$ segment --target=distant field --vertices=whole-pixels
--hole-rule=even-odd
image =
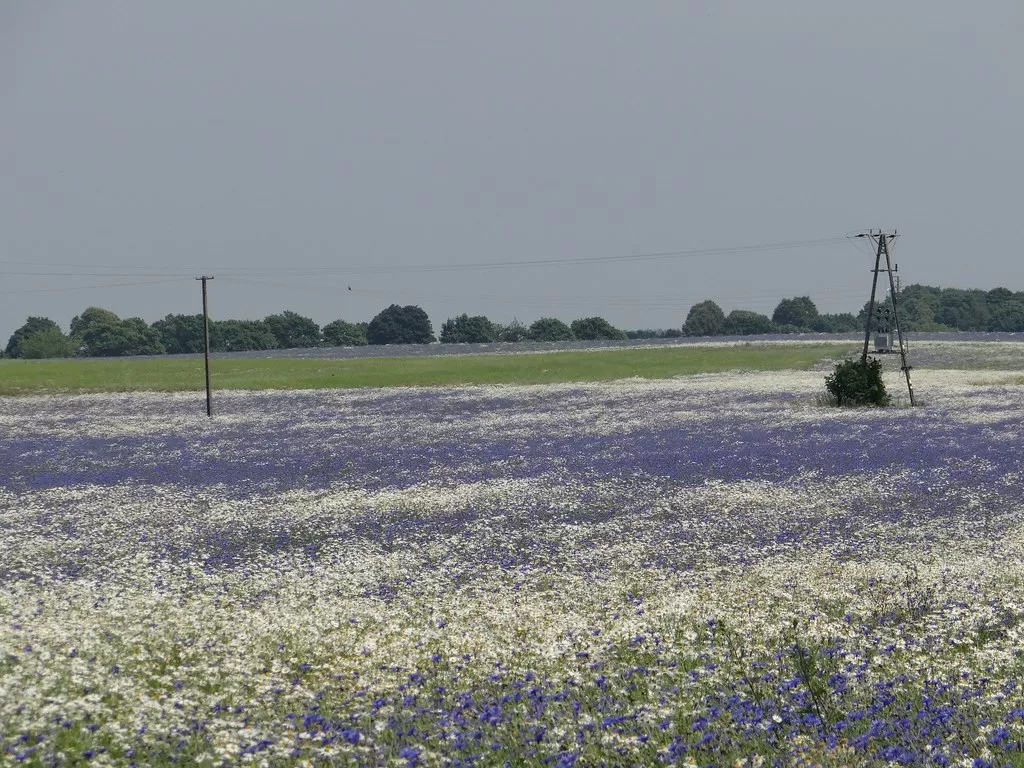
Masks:
[[[367,387],[553,383],[575,381],[601,381],[640,377],[652,379],[733,370],[766,370],[807,369],[823,359],[840,357],[854,351],[849,342],[839,343],[670,348],[559,352],[541,354],[371,358],[339,360],[313,359],[214,359],[212,366],[213,386],[217,389],[263,390],[267,389],[360,388]],[[126,391],[190,391],[204,388],[202,358],[115,359],[21,361],[0,359],[0,395],[22,395],[52,393]]]

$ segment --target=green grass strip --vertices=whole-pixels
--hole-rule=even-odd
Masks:
[[[218,390],[236,389],[243,390],[511,384],[536,384],[603,381],[637,377],[652,379],[736,370],[808,369],[823,358],[837,358],[849,353],[849,344],[780,344],[719,347],[685,347],[516,354],[367,358],[358,359],[238,358],[212,359],[212,386]],[[0,395],[142,391],[195,391],[205,387],[202,358],[163,358],[147,359],[109,358],[105,359],[21,360],[0,360]]]

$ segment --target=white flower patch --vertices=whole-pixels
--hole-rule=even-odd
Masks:
[[[0,761],[106,760],[109,764],[163,764],[174,754],[208,765],[336,760],[374,764],[440,764],[459,758],[591,763],[724,762],[801,747],[824,762],[840,734],[855,763],[885,760],[882,750],[923,740],[916,720],[900,739],[881,730],[861,745],[873,722],[893,723],[924,688],[959,718],[931,749],[960,760],[961,732],[982,733],[985,750],[1004,756],[1003,731],[1020,734],[1014,716],[1024,613],[1024,527],[1021,522],[1019,392],[1005,385],[979,385],[979,372],[923,370],[914,377],[926,406],[859,411],[818,407],[821,372],[734,373],[665,380],[522,387],[224,394],[224,415],[212,420],[180,413],[192,396],[141,394],[0,400],[0,423],[8,433],[0,505]]]

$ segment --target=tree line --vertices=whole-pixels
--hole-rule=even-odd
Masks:
[[[906,331],[939,332],[1024,332],[1024,291],[1015,292],[1001,287],[990,290],[949,288],[910,284],[898,292],[898,309],[901,328]],[[815,303],[807,296],[782,299],[771,316],[745,310],[733,310],[727,316],[715,302],[709,300],[693,305],[681,330],[683,335],[707,336],[722,335],[750,335],[774,333],[842,333],[864,331],[870,303],[865,303],[858,313],[819,313]],[[888,292],[879,291],[872,316],[872,330],[895,330],[894,303]]]
[[[210,320],[210,345],[213,352],[259,351],[277,349],[398,344],[455,343],[640,339],[691,336],[746,335],[816,332],[835,333],[863,331],[868,313],[867,302],[859,313],[820,313],[808,295],[782,299],[771,316],[739,308],[727,314],[711,299],[692,305],[681,328],[620,330],[601,317],[580,318],[568,324],[556,318],[542,317],[528,326],[515,320],[507,324],[497,323],[481,315],[462,314],[444,321],[436,338],[427,313],[419,306],[391,304],[368,322],[349,322],[339,319],[320,327],[314,320],[289,310],[257,320]],[[14,358],[40,358],[82,356],[122,356],[197,353],[204,351],[203,315],[171,314],[150,324],[138,317],[122,318],[110,310],[92,306],[73,318],[66,334],[56,322],[44,317],[31,317],[12,334],[2,354]],[[1024,293],[1001,288],[991,290],[949,289],[913,284],[899,292],[901,324],[907,331],[1024,331]],[[891,297],[879,299],[873,321],[884,331],[892,321]]]
[[[109,309],[90,307],[72,319],[68,334],[50,318],[32,316],[11,335],[2,355],[13,358],[93,357],[201,353],[204,349],[204,324],[202,314],[171,314],[150,324],[138,317],[121,318]],[[437,341],[428,314],[418,306],[393,304],[380,312],[370,322],[349,322],[339,319],[320,327],[313,319],[289,310],[259,320],[211,320],[209,326],[211,351],[230,352],[301,348],[401,344],[425,344]],[[527,326],[514,320],[508,324],[495,323],[486,317],[463,314],[444,321],[439,334],[441,343],[469,343],[537,341],[555,341],[575,339],[626,339],[626,335],[602,318],[584,318],[567,325],[556,318],[542,318]]]

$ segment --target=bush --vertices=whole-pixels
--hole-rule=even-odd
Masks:
[[[878,359],[869,358],[865,360],[848,359],[836,365],[835,371],[825,378],[826,388],[838,406],[885,406],[891,403],[882,378],[881,363]]]

